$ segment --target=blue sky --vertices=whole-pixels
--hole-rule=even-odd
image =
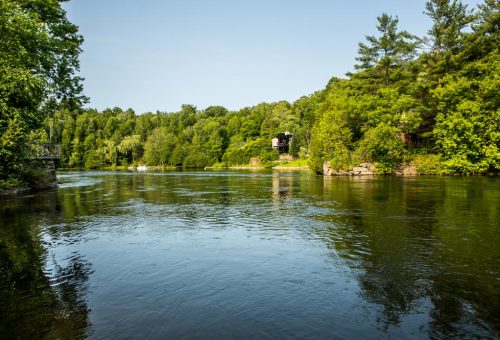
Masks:
[[[399,27],[417,35],[424,35],[430,26],[430,21],[423,13],[425,0],[140,0],[73,0],[64,5],[71,21],[79,26],[85,40],[81,57],[81,74],[85,79],[85,94],[91,98],[89,106],[99,109],[116,106],[134,109],[137,113],[163,111],[179,111],[181,104],[192,104],[201,109],[211,105],[221,105],[233,110],[267,101],[294,100],[323,88],[332,76],[341,76],[353,69],[358,44],[367,35],[376,33],[376,17],[384,12],[399,16]],[[463,2],[474,8],[481,0],[468,0]]]

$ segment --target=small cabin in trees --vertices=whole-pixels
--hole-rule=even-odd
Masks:
[[[290,152],[289,151],[293,135],[290,132],[286,131],[283,133],[279,133],[276,137],[272,139],[272,148],[279,151],[278,152],[279,154],[286,153]]]

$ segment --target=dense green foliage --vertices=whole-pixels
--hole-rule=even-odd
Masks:
[[[1,0],[0,5],[0,180],[6,183],[20,176],[22,172],[22,162],[24,147],[35,129],[39,128],[44,118],[50,116],[55,110],[65,107],[72,109],[78,108],[87,99],[81,95],[81,79],[74,74],[79,68],[78,59],[82,38],[77,32],[77,27],[69,22],[58,0]]]
[[[64,166],[75,167],[96,168],[144,163],[149,165],[170,166],[202,167],[222,162],[226,164],[247,164],[251,157],[258,157],[262,160],[269,161],[277,158],[277,154],[270,149],[270,139],[277,133],[286,129],[299,131],[300,112],[294,109],[289,103],[280,102],[272,104],[262,104],[236,112],[229,112],[223,107],[213,106],[201,111],[190,105],[184,105],[179,112],[171,113],[158,112],[136,115],[131,109],[124,111],[119,108],[109,109],[99,112],[95,110],[62,110],[57,112],[50,121],[53,126],[53,141],[61,142],[63,151],[61,162]]]
[[[59,105],[60,109],[46,117],[43,130],[31,133],[31,137],[62,144],[62,166],[90,168],[136,164],[167,166],[201,167],[215,164],[232,165],[247,164],[253,159],[266,163],[277,159],[278,155],[271,147],[271,139],[278,133],[289,131],[294,135],[290,151],[294,156],[308,160],[312,169],[321,173],[325,160],[338,170],[345,170],[364,162],[374,162],[378,173],[391,173],[412,162],[420,173],[439,174],[473,174],[496,173],[500,172],[500,56],[499,47],[500,3],[496,0],[486,0],[476,10],[469,9],[458,0],[429,0],[424,9],[433,22],[426,37],[417,37],[398,28],[398,18],[384,13],[378,17],[378,35],[366,37],[367,41],[359,44],[356,70],[345,79],[332,78],[325,89],[293,102],[263,103],[231,112],[219,105],[200,110],[191,105],[183,105],[180,111],[148,113],[137,115],[130,109],[83,110],[76,105]],[[40,118],[43,104],[56,97],[38,90],[53,84],[32,69],[28,69],[29,78],[2,77],[2,88],[24,89],[23,95],[2,92],[2,136],[2,156],[16,154],[15,149]],[[77,68],[76,56],[81,38],[70,28],[71,36],[70,71]],[[16,130],[9,126],[17,120],[8,115],[24,114],[22,138],[15,135]],[[6,1],[10,11],[20,11],[21,18],[29,14],[20,4],[37,2],[33,1],[22,2]],[[78,99],[79,88],[66,84],[66,88],[73,91],[69,97]],[[29,86],[10,85],[8,79],[29,82]],[[39,68],[43,71],[43,61],[51,56],[39,55]],[[32,22],[28,19],[25,30],[29,31]],[[43,41],[45,37],[31,37]],[[15,100],[28,99],[18,104]],[[2,46],[8,42],[2,37]],[[74,28],[65,21],[67,27]]]
[[[499,71],[499,40],[500,6],[498,1],[487,1],[480,6],[477,13],[473,13],[458,1],[434,0],[427,3],[426,12],[433,20],[433,26],[429,31],[429,37],[419,41],[407,33],[397,31],[397,20],[385,14],[378,18],[380,37],[366,37],[370,45],[360,44],[358,72],[350,75],[350,80],[332,80],[328,86],[316,118],[311,151],[312,166],[319,171],[324,160],[330,160],[334,166],[341,168],[363,161],[375,162],[379,172],[391,172],[406,162],[413,161],[422,173],[460,173],[464,174],[498,172],[500,152]]]

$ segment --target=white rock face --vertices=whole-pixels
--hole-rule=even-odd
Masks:
[[[371,163],[362,163],[350,170],[344,171],[346,170],[338,170],[332,169],[331,164],[328,160],[323,163],[323,174],[328,176],[332,176],[351,175],[351,176],[358,175],[374,175],[375,166]]]

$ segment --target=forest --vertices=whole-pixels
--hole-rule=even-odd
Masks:
[[[428,0],[422,10],[433,21],[426,36],[419,37],[400,29],[398,16],[384,13],[377,17],[377,35],[368,36],[360,43],[353,71],[344,78],[332,78],[324,89],[290,102],[262,103],[235,111],[216,105],[201,109],[189,104],[183,105],[178,112],[150,112],[138,114],[131,109],[112,108],[101,111],[84,107],[88,100],[83,94],[82,80],[78,75],[82,38],[76,26],[68,21],[58,1],[24,0],[3,0],[0,4],[0,134],[0,183],[23,181],[23,153],[27,144],[43,142],[60,143],[62,147],[60,167],[93,169],[144,164],[148,165],[193,167],[245,165],[255,158],[265,165],[278,159],[278,153],[271,148],[271,138],[286,130],[294,134],[289,154],[307,162],[312,170],[321,173],[326,160],[336,169],[349,169],[363,162],[374,163],[377,173],[390,174],[406,165],[413,164],[419,174],[498,174],[500,170],[500,1],[485,0],[476,8],[470,8],[458,0]]]

